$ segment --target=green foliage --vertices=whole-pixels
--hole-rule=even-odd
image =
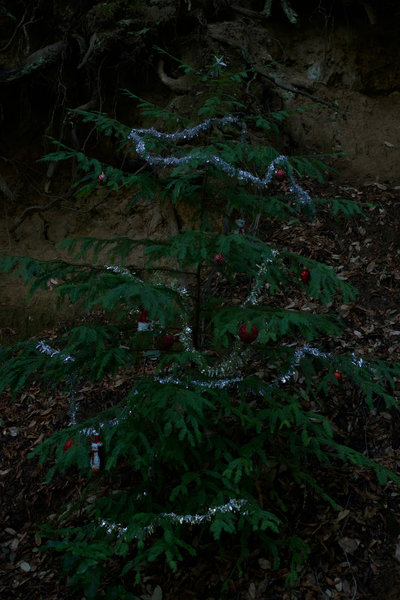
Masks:
[[[74,505],[59,518],[59,527],[42,529],[48,545],[64,555],[64,574],[90,598],[95,598],[101,587],[108,598],[132,598],[131,570],[139,580],[144,565],[162,559],[175,571],[184,557],[196,555],[190,530],[196,527],[203,539],[226,551],[232,537],[241,542],[237,565],[246,559],[254,543],[262,545],[278,567],[281,554],[291,554],[290,584],[310,550],[302,539],[288,534],[288,502],[281,481],[320,497],[337,508],[336,498],[320,486],[319,469],[341,462],[374,469],[380,482],[400,478],[336,439],[336,428],[324,413],[324,399],[339,385],[332,372],[336,369],[361,389],[370,408],[379,397],[389,406],[395,405],[391,392],[400,373],[399,365],[372,360],[359,366],[353,357],[296,351],[308,341],[320,345],[340,335],[343,324],[323,307],[339,298],[344,303],[353,300],[356,290],[336,276],[333,268],[260,239],[255,228],[252,235],[234,233],[236,218],[305,219],[300,206],[273,183],[268,191],[243,182],[206,160],[216,155],[234,167],[262,175],[278,154],[269,138],[262,147],[238,136],[237,126],[215,127],[183,146],[146,135],[147,148],[151,156],[191,156],[189,160],[171,169],[144,169],[134,175],[112,168],[58,143],[58,151],[45,159],[57,161],[74,158],[84,177],[77,184],[84,193],[96,186],[96,178],[103,170],[109,189],[131,188],[134,197],[187,205],[194,223],[168,239],[134,239],[128,238],[66,240],[59,246],[70,254],[70,260],[44,262],[25,257],[0,257],[0,272],[21,275],[33,293],[54,277],[59,299],[81,304],[90,313],[102,309],[105,321],[76,326],[51,343],[60,351],[50,359],[32,340],[0,349],[0,391],[10,388],[15,396],[34,379],[71,390],[74,383],[105,379],[118,373],[122,377],[147,355],[156,358],[155,372],[138,371],[121,400],[82,423],[57,432],[35,449],[32,455],[52,464],[47,480],[74,467],[89,477],[85,494],[93,501],[79,505],[79,525],[71,525]],[[224,71],[215,76],[215,64],[204,74],[196,74],[203,93],[201,107],[195,107],[195,120],[229,114],[245,115],[245,95],[237,92],[249,74]],[[95,126],[99,134],[119,138],[119,148],[133,154],[127,138],[130,129],[103,114],[75,111],[82,120]],[[103,472],[96,476],[89,473],[87,430],[100,430],[106,458]],[[289,174],[321,178],[326,168],[318,157],[289,157]],[[191,123],[130,94],[146,118],[162,120],[166,129]],[[278,124],[288,115],[283,112],[246,117],[249,129],[276,136]],[[284,294],[301,291],[311,296],[318,308],[314,313],[282,308]],[[250,346],[240,343],[237,329],[244,324],[256,325],[260,335]],[[350,215],[362,212],[357,204],[333,198],[332,209]],[[154,326],[151,332],[137,331],[138,314],[144,306]],[[177,335],[170,350],[159,349],[159,340],[167,331]],[[147,265],[139,269],[132,261],[137,248],[142,249]],[[298,275],[305,266],[311,273],[310,283],[304,286]],[[224,254],[225,265],[216,267],[216,254]],[[65,453],[62,446],[71,437],[75,444]],[[217,273],[222,272],[226,285],[218,285]]]

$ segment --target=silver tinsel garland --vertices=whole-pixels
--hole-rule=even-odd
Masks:
[[[329,353],[321,352],[316,348],[309,347],[308,345],[304,345],[304,346],[296,350],[293,362],[288,371],[282,376],[273,383],[279,382],[286,383],[295,375],[296,371],[296,367],[299,365],[302,358],[307,355],[310,355],[327,359],[329,359],[333,356]]]
[[[294,376],[296,372],[296,368],[300,363],[301,359],[308,355],[325,359],[330,361],[334,360],[334,356],[330,353],[322,352],[314,347],[310,347],[307,344],[296,350],[293,362],[288,371],[282,376],[273,383],[279,382],[286,383]],[[356,357],[354,353],[352,355],[352,364],[360,368],[365,367],[367,362],[361,357]]]
[[[243,307],[250,303],[250,304],[254,305],[258,303],[262,290],[266,276],[268,272],[268,265],[272,263],[274,258],[279,255],[279,251],[273,249],[272,252],[273,258],[268,258],[264,257],[263,261],[260,265],[256,265],[258,269],[253,286],[248,296],[243,303],[242,306]]]
[[[36,346],[36,347],[40,352],[45,354],[51,357],[57,356],[59,358],[65,363],[71,361],[75,361],[75,359],[71,356],[63,353],[59,350],[54,349],[45,342],[41,339]]]
[[[123,274],[134,276],[136,274],[132,272],[131,272],[127,269],[123,267],[116,265],[104,265],[104,267],[106,270],[114,272],[114,273]]]
[[[163,376],[155,376],[154,381],[163,384],[183,385],[187,389],[193,385],[206,389],[223,389],[237,384],[243,381],[243,377],[224,377],[227,371],[231,371],[234,366],[237,368],[243,365],[243,360],[249,352],[249,349],[244,350],[240,355],[238,347],[229,358],[225,359],[217,366],[202,370],[202,374],[215,379],[207,380],[192,380],[186,383],[181,380],[171,375]],[[293,362],[285,374],[273,381],[270,385],[275,385],[279,383],[288,383],[294,376],[302,358],[308,355],[325,359],[330,361],[335,357],[330,353],[322,352],[316,348],[305,345],[295,351]],[[69,425],[76,425],[77,421],[77,412],[79,408],[79,404],[75,398],[75,393],[73,381],[70,377],[67,382],[70,387],[69,400]],[[75,361],[73,357],[65,355],[58,350],[52,348],[42,340],[37,345],[35,348],[51,357],[56,357],[61,358],[65,363],[68,360]],[[85,436],[90,436],[94,435],[97,429],[102,429],[106,426],[111,427],[118,425],[120,421],[125,419],[131,413],[127,412],[125,416],[121,415],[105,423],[98,423],[97,428],[91,427],[80,430]],[[360,368],[367,366],[366,361],[362,358],[357,356],[353,353],[351,363]],[[139,394],[136,390],[134,394]]]
[[[189,383],[184,383],[183,380],[175,378],[171,375],[170,376],[160,377],[155,377],[154,380],[162,384],[168,384],[172,383],[176,385],[180,385],[188,389],[192,386],[197,386],[201,388],[208,389],[222,389],[236,384],[243,380],[243,377],[221,378],[217,378],[211,381],[205,380],[190,380],[190,386]],[[202,371],[207,375],[210,373]]]
[[[190,140],[207,130],[213,125],[217,125],[222,127],[233,124],[238,124],[242,125],[243,121],[231,116],[226,116],[222,118],[211,118],[200,124],[184,130],[180,132],[170,133],[161,132],[153,128],[145,129],[132,129],[128,137],[128,138],[134,140],[139,145],[138,153],[141,154],[146,151],[145,144],[142,138],[143,135],[150,135],[156,138],[176,142]]]
[[[186,129],[182,131],[168,134],[159,131],[153,128],[145,129],[132,129],[128,137],[134,142],[137,154],[146,161],[149,165],[165,167],[176,166],[187,164],[192,159],[199,159],[198,155],[190,153],[182,157],[176,157],[172,155],[165,157],[151,155],[147,150],[146,143],[142,136],[151,136],[158,139],[176,142],[191,140],[214,125],[222,127],[229,125],[242,125],[242,137],[246,131],[246,125],[243,121],[231,116],[226,116],[222,118],[211,118],[198,125]],[[272,160],[263,179],[245,170],[235,167],[218,156],[213,156],[204,158],[203,164],[211,164],[217,167],[231,177],[235,177],[240,181],[255,185],[259,190],[268,188],[278,168],[286,167],[287,171],[286,175],[289,181],[289,191],[297,197],[300,203],[313,209],[313,203],[308,193],[295,180],[287,156],[281,155]]]
[[[230,353],[226,358],[222,359],[220,363],[214,366],[202,370],[202,373],[210,377],[221,378],[238,371],[244,364],[250,353],[250,348],[243,350],[243,346],[240,342],[235,342]],[[234,378],[241,380],[244,378]]]
[[[196,352],[194,347],[192,333],[192,329],[189,324],[186,313],[183,310],[180,315],[181,323],[182,324],[181,333],[179,339],[184,346],[186,352]],[[189,294],[187,289],[179,286],[176,289],[182,298],[187,301],[189,300]]]
[[[77,421],[77,413],[79,409],[79,404],[76,400],[75,395],[75,388],[73,379],[70,375],[66,380],[67,385],[69,388],[68,404],[69,424],[71,426],[76,425]],[[52,358],[56,357],[60,359],[65,363],[70,362],[74,362],[75,358],[70,355],[63,353],[59,350],[54,349],[42,340],[36,345],[36,349]]]
[[[179,515],[175,513],[163,513],[148,526],[144,528],[145,533],[149,535],[153,534],[155,529],[163,519],[167,519],[176,524],[194,525],[198,525],[204,522],[210,521],[214,519],[218,513],[239,512],[243,515],[247,514],[247,510],[241,510],[249,503],[244,499],[230,499],[226,504],[210,508],[204,514],[184,515]],[[99,524],[100,526],[105,528],[108,534],[115,533],[119,536],[124,535],[127,531],[128,528],[116,523],[105,520],[101,520]]]

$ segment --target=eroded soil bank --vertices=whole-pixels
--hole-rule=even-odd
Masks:
[[[67,237],[130,235],[134,237],[168,235],[171,230],[171,216],[152,205],[140,203],[126,215],[130,194],[105,193],[101,188],[88,198],[80,198],[70,190],[76,178],[76,164],[56,166],[37,161],[52,148],[47,135],[120,166],[123,159],[110,141],[106,143],[67,112],[69,108],[101,110],[131,126],[141,126],[136,106],[119,91],[124,87],[154,103],[191,118],[197,88],[184,79],[175,62],[166,56],[164,83],[156,70],[160,56],[154,45],[198,68],[211,63],[215,56],[222,56],[229,69],[257,68],[248,89],[247,103],[257,110],[306,107],[307,111],[291,116],[278,143],[286,153],[344,152],[346,156],[330,161],[336,169],[334,181],[351,185],[378,182],[395,189],[399,185],[400,129],[397,124],[400,105],[400,67],[396,8],[390,3],[377,9],[361,2],[292,3],[299,16],[296,24],[290,23],[277,0],[273,4],[271,18],[265,18],[261,1],[247,0],[238,6],[233,2],[177,2],[170,0],[131,3],[128,7],[121,1],[104,3],[84,2],[78,7],[71,3],[14,2],[0,14],[0,73],[2,145],[0,161],[0,194],[3,204],[0,225],[0,252],[51,260],[63,255],[55,245]],[[5,340],[12,329],[19,337],[28,336],[50,326],[57,317],[52,293],[43,293],[26,302],[24,288],[13,278],[0,276],[0,326]],[[60,317],[70,318],[77,310],[64,306]],[[181,226],[186,217],[178,214]]]

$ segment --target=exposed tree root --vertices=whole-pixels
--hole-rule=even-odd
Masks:
[[[339,109],[337,105],[316,96],[304,90],[301,90],[296,87],[292,87],[277,81],[274,77],[270,75],[261,67],[251,60],[245,47],[241,44],[225,37],[219,35],[209,30],[209,36],[221,43],[241,50],[242,55],[247,65],[251,67],[257,74],[273,83],[276,87],[297,95],[302,95],[316,102],[324,105],[340,114],[346,119],[346,114],[343,110]]]

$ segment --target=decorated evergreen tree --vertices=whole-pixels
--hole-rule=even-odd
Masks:
[[[71,574],[71,583],[82,587],[87,598],[94,598],[101,587],[110,598],[132,598],[131,570],[139,580],[142,567],[161,557],[175,570],[182,557],[197,555],[193,529],[224,551],[232,537],[240,542],[239,566],[256,543],[263,546],[278,566],[281,555],[291,555],[291,582],[308,551],[305,541],[284,534],[287,502],[280,479],[290,480],[294,490],[307,489],[335,506],[335,500],[319,486],[318,467],[341,461],[374,468],[381,483],[396,476],[336,439],[333,424],[324,413],[324,399],[343,383],[360,387],[370,408],[379,396],[390,406],[395,403],[390,392],[399,366],[326,351],[330,340],[340,335],[342,323],[321,309],[339,296],[349,302],[356,290],[336,276],[333,268],[264,239],[262,224],[278,220],[313,219],[319,205],[297,181],[305,175],[321,178],[325,167],[318,158],[284,157],[268,144],[258,145],[255,140],[275,137],[286,112],[249,115],[241,89],[248,73],[229,74],[219,58],[206,73],[200,75],[201,103],[190,120],[166,112],[129,94],[158,127],[132,129],[102,114],[75,111],[101,134],[120,139],[120,149],[143,162],[134,175],[62,146],[45,160],[75,159],[83,173],[79,192],[89,193],[98,186],[117,191],[131,187],[134,199],[147,198],[156,203],[188,206],[192,221],[168,239],[138,239],[128,238],[67,240],[60,245],[74,257],[67,261],[40,262],[30,258],[3,256],[0,271],[21,274],[34,291],[56,278],[59,298],[82,303],[93,318],[52,340],[29,340],[1,349],[0,388],[17,394],[33,380],[64,386],[69,400],[69,424],[34,450],[42,462],[53,461],[47,479],[74,466],[89,479],[86,493],[94,497],[79,516],[56,531],[45,529],[53,547],[64,554],[65,572]],[[113,406],[82,421],[75,395],[78,384],[116,375],[124,377],[127,391]],[[289,290],[292,296],[308,294],[318,306],[313,312],[283,307]],[[336,199],[330,200],[333,213],[360,214],[359,205]],[[144,248],[146,268],[130,263],[133,250]],[[98,258],[108,252],[108,265]],[[145,359],[148,367],[136,369]]]

